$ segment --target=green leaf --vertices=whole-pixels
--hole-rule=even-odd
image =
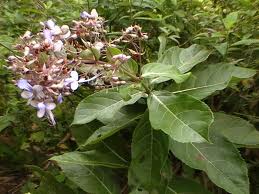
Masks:
[[[210,136],[213,144],[207,143],[180,143],[171,139],[170,149],[176,157],[186,164],[192,168],[202,170],[207,173],[208,177],[218,186],[226,190],[227,192],[235,194],[249,194],[249,184],[247,168],[245,161],[241,157],[237,149],[231,143],[227,141],[222,137],[214,134]]]
[[[161,58],[158,59],[158,62],[161,63],[175,66],[181,73],[185,73],[192,69],[194,66],[206,60],[210,54],[210,51],[209,51],[202,46],[195,44],[185,49],[177,47],[173,47],[169,49],[163,54]]]
[[[138,108],[134,106],[135,107],[124,107],[119,111],[115,114],[114,119],[106,125],[101,127],[98,129],[88,138],[83,146],[97,143],[104,139],[109,137],[120,130],[132,124],[136,124],[136,122],[135,120],[140,118],[143,114],[143,111],[139,110]]]
[[[220,43],[222,44],[216,45],[214,46],[221,55],[224,56],[226,55],[228,47],[228,43],[226,42],[224,43]]]
[[[212,193],[208,191],[202,186],[196,182],[190,179],[185,178],[181,177],[173,177],[172,181],[168,185],[168,190],[170,189],[174,191],[175,193],[176,194],[212,194]]]
[[[144,188],[149,191],[153,190],[153,191],[157,189],[160,185],[164,183],[164,179],[165,181],[167,177],[171,176],[166,174],[171,171],[169,170],[165,171],[166,167],[168,169],[167,165],[168,151],[168,136],[160,131],[153,130],[150,124],[148,117],[148,112],[146,112],[142,119],[141,119],[134,132],[132,142],[132,160],[129,169],[129,173],[128,177],[129,181],[129,185]]]
[[[76,152],[78,151],[66,153],[62,155],[52,157],[50,160],[53,160],[59,163],[61,162],[69,165],[70,164],[74,164],[90,166],[102,166],[112,168],[127,168],[127,164],[119,158],[112,152],[106,149],[97,149],[99,150],[94,150],[83,152]]]
[[[6,128],[6,127],[10,126],[12,121],[14,121],[15,118],[13,116],[9,115],[3,115],[5,116],[0,116],[0,132]]]
[[[230,30],[234,25],[237,21],[238,19],[238,12],[233,12],[229,14],[223,19],[223,21],[224,25],[227,30]]]
[[[190,75],[190,73],[183,74],[179,72],[180,71],[173,66],[166,65],[159,63],[150,63],[145,65],[144,65],[142,69],[142,77],[150,79],[151,84],[159,83],[167,81],[173,79],[176,83],[180,83],[185,81]]]
[[[243,39],[245,40],[241,40],[237,42],[236,42],[230,46],[237,46],[244,45],[248,46],[254,44],[259,44],[259,39]]]
[[[234,70],[232,74],[232,76],[237,78],[244,79],[252,77],[256,74],[256,70],[248,68],[240,67],[236,66],[235,65]]]
[[[165,50],[166,48],[167,41],[167,37],[163,34],[161,34],[158,38],[158,39],[160,43],[158,55],[158,58],[160,58]]]
[[[108,61],[112,61],[112,57],[115,55],[120,54],[123,52],[121,50],[115,47],[107,47],[106,56]]]
[[[73,125],[71,129],[72,134],[75,139],[76,143],[81,147],[85,145],[86,140],[93,134],[93,132],[102,126],[102,123],[95,120],[89,123],[82,125]]]
[[[143,92],[137,91],[132,91],[131,95],[131,99],[127,101],[124,100],[120,94],[116,89],[112,89],[110,90],[104,90],[93,94],[87,97],[79,103],[78,107],[76,109],[74,117],[74,120],[72,124],[84,124],[94,120],[95,119],[102,121],[108,120],[114,117],[115,113],[119,110],[124,106],[131,104],[133,104],[143,96]]]
[[[119,71],[117,75],[119,77],[126,80],[127,79],[129,79],[129,77],[126,73],[125,75],[125,71],[126,71],[131,74],[134,75],[136,75],[138,72],[138,65],[136,61],[131,58],[125,63],[121,64],[121,67],[123,68],[119,68]]]
[[[167,134],[172,138],[177,141],[182,142],[202,142],[207,141],[208,137],[208,129],[213,121],[213,115],[209,107],[204,103],[188,95],[175,95],[171,93],[167,92],[157,92],[151,94],[148,99],[148,104],[150,120],[152,127],[156,129],[160,129]]]
[[[65,163],[67,162],[58,161],[58,164],[67,177],[69,179],[73,182],[79,187],[83,190],[88,193],[99,194],[119,194],[120,192],[119,186],[115,179],[113,173],[110,169],[102,167],[97,167],[87,166],[79,164]]]
[[[241,118],[234,116],[229,115],[222,113],[215,113],[215,120],[211,126],[210,130],[219,132],[224,136],[231,142],[237,144],[249,146],[255,145],[259,145],[259,131],[257,131],[255,127],[247,121]]]
[[[184,83],[177,85],[173,85],[169,90],[176,94],[179,93],[183,93],[191,95],[195,97],[195,98],[202,99],[210,95],[214,92],[218,90],[221,90],[227,87],[229,82],[230,81],[233,74],[234,69],[232,64],[210,64],[212,65],[204,66],[200,66],[194,69],[190,78],[185,81]]]
[[[41,181],[40,186],[34,189],[31,189],[31,193],[36,194],[47,194],[45,193],[52,194],[74,194],[74,191],[66,185],[58,182],[53,175],[48,172],[43,171],[42,169],[36,166],[26,166],[28,167],[39,174],[41,177]]]

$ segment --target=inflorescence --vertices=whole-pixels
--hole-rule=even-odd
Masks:
[[[129,27],[123,31],[121,36],[112,40],[107,40],[106,31],[104,27],[104,19],[99,16],[94,8],[90,13],[85,11],[80,14],[81,19],[73,22],[72,28],[67,25],[58,26],[52,19],[45,22],[41,22],[42,30],[38,33],[34,35],[30,31],[26,31],[24,35],[20,37],[20,43],[14,47],[21,55],[9,56],[7,61],[10,65],[7,67],[15,73],[18,78],[15,82],[18,87],[22,90],[21,94],[22,98],[29,100],[27,104],[37,108],[37,115],[40,119],[45,116],[54,125],[56,124],[52,110],[59,104],[63,102],[63,97],[70,95],[73,91],[77,90],[79,86],[84,85],[90,86],[96,89],[106,88],[126,84],[126,81],[119,77],[118,71],[121,65],[131,60],[132,52],[142,55],[138,43],[142,40],[148,39],[146,33],[142,33],[140,27],[136,25]],[[136,50],[129,49],[130,55],[120,53],[113,55],[110,52],[110,48],[115,48],[122,43],[132,43]]]

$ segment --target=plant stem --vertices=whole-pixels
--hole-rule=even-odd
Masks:
[[[137,82],[140,82],[142,86],[143,86],[147,93],[148,95],[149,93],[150,95],[151,91],[148,86],[144,83],[142,82],[140,78],[130,73],[122,66],[121,67],[121,68],[125,74],[131,78],[133,78],[131,79]]]

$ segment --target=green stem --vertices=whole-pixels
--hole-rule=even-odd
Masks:
[[[140,78],[130,73],[122,66],[121,67],[121,68],[125,74],[131,78],[133,80],[137,82],[140,82],[142,86],[143,86],[147,93],[148,94],[152,93],[151,92],[151,91],[148,86],[144,83],[142,82]]]

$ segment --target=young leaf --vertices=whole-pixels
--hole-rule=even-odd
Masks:
[[[221,55],[224,56],[226,55],[228,48],[228,42],[224,42],[226,43],[222,43],[218,45],[216,45],[214,46]]]
[[[226,190],[227,192],[235,194],[249,194],[249,182],[247,172],[247,167],[245,161],[241,157],[237,149],[231,143],[227,141],[221,136],[213,134],[211,138],[213,144],[209,143],[180,143],[175,141],[171,139],[170,149],[176,157],[186,164],[192,168],[201,170],[205,171],[211,180],[218,186]]]
[[[179,85],[175,85],[169,90],[171,91],[175,91],[172,93],[185,93],[194,96],[195,98],[202,99],[210,95],[214,92],[218,90],[221,90],[227,87],[229,82],[231,79],[234,69],[232,64],[210,64],[212,65],[204,66],[200,66],[196,68],[195,69],[189,79],[188,79],[183,83]]]
[[[173,80],[177,83],[181,83],[185,81],[190,75],[190,73],[183,74],[179,72],[180,71],[173,66],[166,65],[158,63],[150,63],[145,65],[144,65],[142,69],[142,77],[145,78],[149,78],[151,83],[152,84],[164,82],[172,79]]]
[[[148,99],[148,106],[149,110],[150,120],[152,127],[156,129],[160,129],[167,134],[172,138],[177,141],[182,142],[206,142],[208,138],[208,129],[213,121],[213,115],[209,107],[204,103],[188,95],[175,95],[171,93],[167,92],[156,92],[152,93]]]
[[[97,143],[106,138],[109,137],[120,130],[136,122],[135,120],[140,118],[143,114],[143,111],[142,111],[138,109],[134,106],[135,107],[124,107],[116,113],[113,120],[106,125],[101,127],[98,129],[88,138],[83,146]]]
[[[78,107],[77,107],[75,112],[73,124],[84,124],[94,120],[95,119],[102,121],[108,120],[114,117],[115,113],[119,110],[124,106],[131,104],[133,104],[143,96],[143,92],[137,91],[132,91],[130,100],[126,101],[123,99],[119,92],[114,89],[110,89],[112,90],[104,90],[93,94],[87,97],[79,103]]]
[[[149,191],[153,190],[153,191],[157,189],[162,183],[163,185],[165,177],[170,177],[170,175],[165,175],[169,172],[165,172],[164,169],[166,168],[168,155],[168,136],[160,131],[153,130],[150,124],[148,117],[148,113],[147,111],[140,121],[135,130],[133,135],[132,146],[132,160],[129,169],[129,173],[128,177],[129,181],[129,185],[133,186],[142,187]]]
[[[167,41],[167,37],[163,34],[161,34],[158,38],[158,39],[160,43],[158,55],[158,58],[160,58],[165,50],[166,49]]]
[[[97,149],[99,150],[94,150],[83,152],[76,152],[78,151],[73,152],[69,152],[62,155],[52,157],[50,160],[53,160],[59,163],[61,162],[65,164],[74,164],[90,166],[102,166],[112,168],[127,168],[127,164],[119,158],[112,152],[106,149]]]
[[[173,47],[169,49],[163,54],[161,58],[158,59],[158,62],[169,65],[172,65],[176,67],[181,73],[185,73],[192,69],[194,66],[206,60],[210,54],[210,51],[199,45],[197,45],[195,44],[185,49],[177,47]]]
[[[242,145],[247,146],[259,145],[259,131],[257,131],[255,127],[247,121],[241,118],[234,116],[229,115],[222,113],[215,113],[215,120],[211,126],[210,130],[219,132],[229,140],[229,141],[233,143]]]
[[[83,190],[88,193],[101,194],[119,194],[120,192],[119,186],[115,179],[111,170],[107,168],[101,167],[96,167],[81,165],[82,164],[67,163],[62,161],[58,161],[58,164],[67,177],[69,179],[72,181],[79,187]]]
[[[14,116],[8,115],[3,115],[5,116],[0,116],[0,132],[6,128],[6,127],[10,126],[12,121],[14,121],[15,117],[14,119]]]
[[[229,14],[223,19],[223,21],[224,25],[227,30],[230,30],[234,25],[237,21],[238,19],[238,12],[233,12]]]

